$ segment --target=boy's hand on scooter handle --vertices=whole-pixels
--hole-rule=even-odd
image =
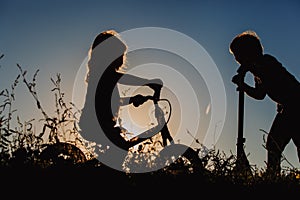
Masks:
[[[241,76],[245,76],[248,71],[250,71],[250,65],[249,67],[250,63],[249,65],[239,65],[241,66],[237,69],[237,73],[241,75]]]
[[[249,67],[241,66],[240,66],[237,71],[239,73],[235,75],[232,78],[232,82],[238,86],[237,89],[237,91],[241,91],[242,86],[244,83],[244,78],[246,74],[249,70]]]
[[[242,86],[244,82],[244,77],[239,74],[237,74],[233,76],[232,81],[233,83],[237,85],[237,86],[236,90],[239,91],[241,91]]]
[[[244,77],[239,74],[237,74],[232,77],[232,82],[238,86],[240,86],[244,81]]]

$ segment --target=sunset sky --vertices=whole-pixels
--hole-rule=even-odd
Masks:
[[[274,56],[300,81],[300,38],[300,2],[296,0],[276,1],[264,1],[254,0],[250,1],[220,0],[177,1],[165,0],[140,1],[134,0],[125,1],[67,0],[31,0],[27,1],[17,0],[0,0],[0,55],[5,54],[0,61],[0,90],[9,88],[19,72],[16,63],[20,64],[28,73],[29,78],[38,68],[37,84],[38,94],[43,105],[49,113],[53,113],[53,104],[54,100],[51,94],[52,85],[50,78],[60,73],[62,77],[62,88],[66,94],[66,98],[71,101],[75,81],[88,54],[89,47],[98,33],[108,29],[113,29],[120,33],[144,27],[156,27],[178,32],[198,43],[203,49],[202,53],[207,53],[212,60],[201,64],[215,66],[219,73],[224,84],[226,99],[219,99],[226,107],[226,116],[224,120],[217,120],[215,127],[220,133],[214,144],[209,144],[229,155],[236,152],[238,94],[235,86],[231,81],[232,76],[236,74],[238,66],[228,49],[230,43],[234,36],[248,29],[254,30],[260,36],[265,52]],[[173,63],[159,63],[151,66],[157,71],[159,64],[176,66],[180,64],[188,66],[176,75],[170,77],[161,75],[170,73],[165,65],[162,72],[151,76],[160,76],[166,84],[181,79],[181,74],[186,75],[183,84],[200,85],[195,94],[200,102],[179,98],[176,92],[180,91],[179,87],[174,86],[178,91],[167,90],[164,97],[173,99],[174,109],[179,106],[181,110],[173,113],[174,117],[180,115],[173,124],[173,128],[180,123],[183,131],[189,129],[189,122],[198,117],[191,111],[198,109],[209,112],[211,106],[210,101],[209,86],[205,86],[207,76],[195,83],[195,78],[192,70],[184,60],[176,59],[166,52],[159,54],[169,58]],[[276,112],[276,105],[267,96],[263,101],[259,101],[245,97],[245,119],[244,123],[245,149],[251,164],[261,167],[265,167],[266,153],[263,138],[264,134],[259,128],[268,132]],[[24,85],[20,84],[17,88],[15,105],[18,114],[24,121],[33,118],[38,119],[42,116]],[[291,142],[284,151],[284,155],[293,166],[300,168],[294,144]],[[129,54],[129,64],[136,65],[146,62],[137,60],[143,56],[143,52]],[[132,71],[142,76],[145,69],[140,70]],[[202,131],[208,129],[205,121]],[[288,163],[284,162],[283,166],[291,167]],[[198,139],[203,140],[204,136],[200,134]],[[245,79],[251,83],[251,76]],[[149,55],[158,55],[157,52],[153,52]]]

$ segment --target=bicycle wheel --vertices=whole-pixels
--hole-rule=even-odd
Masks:
[[[203,166],[202,162],[197,152],[193,149],[192,148],[185,145],[179,144],[172,144],[167,146],[162,150],[161,150],[158,156],[157,165],[161,168],[173,174],[185,174],[198,173],[202,173],[206,170]]]
[[[59,143],[49,144],[45,144],[45,147],[42,151],[39,156],[39,158],[46,166],[55,165],[78,164],[86,162],[87,160],[85,155],[79,148],[72,144],[64,142],[57,142]]]

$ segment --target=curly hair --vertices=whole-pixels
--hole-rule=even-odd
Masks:
[[[263,52],[263,47],[258,36],[255,31],[250,30],[246,30],[248,31],[245,31],[235,37],[230,44],[230,46],[229,50],[231,54],[235,54],[238,52],[244,52],[251,53],[262,54]]]
[[[89,50],[89,54],[88,55],[89,57],[87,67],[88,71],[87,72],[85,81],[88,82],[90,73],[93,69],[92,68],[97,66],[101,61],[99,53],[103,53],[102,51],[98,51],[96,47],[101,46],[99,45],[105,41],[109,41],[111,43],[107,43],[111,46],[106,46],[104,47],[108,47],[107,52],[108,54],[113,48],[113,51],[117,52],[121,51],[123,53],[123,57],[124,63],[125,63],[126,59],[127,46],[126,45],[119,35],[115,30],[107,30],[98,34],[95,38]],[[119,67],[115,70],[122,70],[126,68],[125,64],[121,66],[116,66]],[[107,40],[110,39],[112,40]],[[109,48],[111,47],[112,49]]]

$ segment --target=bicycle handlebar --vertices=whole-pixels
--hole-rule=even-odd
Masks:
[[[134,97],[138,97],[139,101],[137,102],[133,101],[133,105],[136,107],[137,107],[145,103],[146,101],[151,100],[155,103],[153,104],[157,104],[160,99],[160,97],[162,85],[154,84],[149,84],[148,86],[152,88],[154,91],[154,92],[153,96],[147,95],[149,96],[137,95]]]
[[[154,84],[152,83],[147,86],[151,87],[154,91],[154,92],[153,96],[147,95],[149,96],[137,95],[139,97],[139,101],[137,102],[133,102],[133,104],[136,108],[137,107],[145,103],[146,101],[151,100],[152,100],[155,106],[155,115],[156,119],[157,119],[162,116],[163,116],[163,112],[161,108],[159,107],[158,102],[161,101],[166,101],[169,105],[170,110],[169,112],[169,116],[167,120],[166,119],[165,123],[168,123],[170,119],[172,110],[170,101],[167,99],[162,99],[160,98],[162,85],[158,84]]]
[[[160,98],[161,91],[162,85],[153,83],[147,85],[152,88],[154,91],[153,99],[149,98],[154,101],[155,104],[157,104],[157,103]]]

